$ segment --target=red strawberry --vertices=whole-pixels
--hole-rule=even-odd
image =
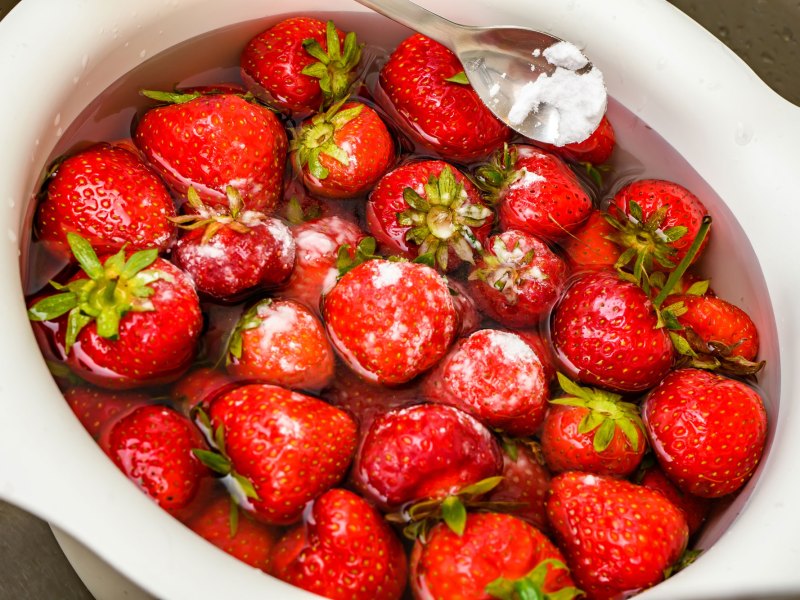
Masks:
[[[188,201],[197,214],[180,216],[175,220],[189,230],[180,237],[173,251],[173,259],[176,265],[191,276],[199,292],[217,301],[232,301],[237,300],[254,291],[278,286],[288,279],[294,266],[295,254],[294,240],[288,227],[280,220],[256,211],[246,210],[237,191],[229,185],[228,192],[230,206],[227,211],[209,209],[200,200],[193,187],[188,190]]]
[[[278,296],[295,300],[304,304],[319,313],[321,296],[332,288],[336,281],[338,273],[336,265],[340,246],[347,245],[353,253],[365,235],[356,223],[351,220],[336,216],[326,216],[303,223],[292,228],[296,251],[295,267],[287,283],[276,292]]]
[[[528,145],[516,144],[503,149],[494,156],[492,162],[477,169],[476,178],[480,185],[498,205],[500,221],[503,229],[517,229],[548,240],[564,239],[583,222],[587,219],[592,209],[592,201],[575,175],[561,158],[553,154]]]
[[[476,187],[457,169],[440,160],[423,160],[404,164],[383,176],[370,194],[366,212],[367,226],[378,242],[383,245],[392,253],[400,254],[408,258],[429,254],[433,256],[438,267],[443,270],[452,269],[463,261],[472,263],[474,254],[485,240],[491,227],[493,213],[484,204]]]
[[[499,446],[489,431],[471,416],[453,407],[437,404],[421,404],[390,410],[377,416],[364,434],[354,462],[351,477],[357,489],[368,499],[383,509],[395,510],[410,502],[426,499],[442,499],[457,492],[467,486],[499,474],[502,467],[502,458]]]
[[[762,399],[755,390],[741,382],[699,369],[679,369],[668,374],[646,398],[642,407],[642,413],[656,458],[664,471],[681,490],[701,497],[719,497],[736,491],[750,478],[762,455],[766,440],[767,418]]]
[[[574,162],[585,162],[594,165],[599,165],[605,163],[610,159],[616,144],[616,137],[614,129],[608,117],[604,115],[597,127],[587,139],[581,142],[575,142],[560,146],[556,146],[537,142],[537,144],[545,149],[558,155],[567,160]]]
[[[638,482],[645,487],[656,490],[661,493],[671,502],[682,511],[687,523],[690,536],[697,532],[705,521],[710,511],[712,504],[711,500],[683,492],[670,480],[659,466],[654,464],[645,471]]]
[[[614,271],[585,272],[574,279],[554,308],[551,321],[551,339],[556,357],[567,374],[582,383],[624,393],[643,391],[657,384],[673,366],[674,350],[670,337],[665,328],[659,328],[657,316],[652,302],[637,284],[621,280]]]
[[[532,435],[541,425],[547,405],[549,390],[541,360],[534,349],[515,333],[483,328],[461,340],[424,380],[423,393],[428,399],[452,405],[471,414],[488,427],[500,430],[512,436]]]
[[[557,368],[550,343],[546,340],[541,332],[537,329],[531,329],[521,330],[521,329],[514,332],[523,339],[532,347],[542,362],[545,379],[549,384],[556,376]]]
[[[620,479],[572,471],[556,476],[551,482],[551,492],[547,504],[547,510],[556,543],[565,554],[573,576],[578,586],[593,600],[619,598],[655,585],[664,578],[666,569],[677,561],[687,545],[688,529],[683,513],[658,492]]]
[[[59,292],[37,301],[28,311],[29,318],[40,326],[50,330],[54,346],[72,370],[83,379],[102,387],[121,389],[172,382],[187,370],[194,357],[203,323],[198,297],[191,282],[185,274],[172,264],[158,257],[156,249],[138,251],[126,257],[124,250],[101,261],[86,240],[70,232],[67,237],[82,270],[63,285],[54,284]]]
[[[199,490],[202,478],[210,474],[192,452],[204,446],[203,438],[195,425],[184,416],[165,406],[147,405],[136,409],[115,422],[108,435],[108,441],[103,444],[104,449],[121,471],[164,509],[174,514],[187,507]]]
[[[510,138],[511,130],[496,118],[478,97],[465,78],[462,65],[451,51],[436,41],[416,33],[398,45],[380,72],[380,86],[381,102],[414,142],[448,160],[468,162],[487,156]]]
[[[307,520],[291,529],[283,536],[273,550],[270,571],[273,575],[298,587],[333,600],[400,600],[405,589],[407,578],[407,560],[402,544],[380,513],[362,498],[344,489],[331,489],[314,500]]]
[[[318,390],[329,383],[334,373],[334,353],[325,334],[324,326],[308,307],[293,301],[265,299],[260,301],[245,312],[235,327],[228,349],[226,368],[229,374],[238,378],[261,381],[295,389]]]
[[[483,317],[479,312],[476,302],[470,294],[467,285],[451,278],[448,283],[459,320],[458,336],[465,336],[477,330],[479,327]]]
[[[214,397],[226,391],[235,385],[235,381],[224,372],[210,367],[197,367],[184,375],[170,388],[169,397],[173,404],[180,412],[188,417],[192,416],[195,407],[201,408],[206,411]]]
[[[442,523],[436,526],[424,540],[417,540],[412,551],[410,562],[410,582],[415,598],[443,600],[490,600],[494,598],[562,598],[566,600],[582,595],[574,585],[561,553],[545,535],[526,522],[507,514],[487,512],[467,514],[463,533],[459,535]]]
[[[376,111],[362,102],[349,101],[335,104],[325,112],[317,114],[301,124],[290,146],[292,159],[305,185],[310,191],[323,197],[338,198],[352,198],[366,193],[390,167],[395,159],[394,142],[387,128]]]
[[[76,233],[89,241],[99,254],[115,253],[124,246],[131,250],[154,248],[164,251],[174,242],[176,228],[170,220],[175,214],[175,208],[168,190],[160,179],[141,159],[133,148],[123,144],[99,143],[70,156],[58,165],[46,189],[46,196],[38,208],[36,226],[39,239],[60,256],[73,260],[66,236],[68,232]]]
[[[608,222],[601,210],[593,209],[586,220],[566,238],[562,240],[561,245],[569,263],[574,270],[587,269],[603,269],[613,267],[622,252],[621,248],[611,240],[615,232],[615,228]]]
[[[491,503],[509,502],[520,505],[510,510],[513,515],[530,523],[544,533],[549,529],[545,508],[547,496],[550,486],[551,475],[544,463],[539,445],[532,441],[516,440],[509,440],[502,445],[504,461],[502,475],[503,479],[490,493],[486,499]]]
[[[276,207],[281,196],[288,144],[285,130],[273,112],[236,94],[171,94],[147,93],[151,96],[173,103],[149,109],[135,126],[134,141],[150,163],[179,195],[187,197],[189,187],[193,187],[205,204],[228,207],[226,188],[231,185],[240,193],[243,203],[251,210],[268,212]]]
[[[243,507],[253,511],[259,520],[271,524],[291,524],[300,518],[306,504],[337,483],[348,469],[356,444],[356,424],[346,413],[318,399],[269,384],[250,384],[235,389],[215,399],[211,405],[209,427],[220,454],[202,453],[204,462],[219,472],[233,477],[247,497],[243,502]]]
[[[548,467],[555,472],[576,470],[617,477],[627,477],[639,466],[647,447],[646,435],[637,405],[621,401],[620,395],[598,389],[578,386],[559,373],[558,378],[560,385],[567,395],[550,400],[551,406],[546,414],[540,438],[542,451]]]
[[[482,311],[491,318],[508,327],[535,327],[548,314],[560,295],[566,281],[567,267],[563,260],[543,242],[534,236],[517,230],[507,230],[489,238],[484,252],[469,275],[469,288]]]
[[[229,494],[225,493],[216,495],[186,521],[186,525],[196,533],[225,552],[253,567],[267,571],[271,553],[278,538],[278,530],[253,519],[245,512],[241,511]]]
[[[251,92],[268,103],[296,116],[302,116],[329,106],[348,95],[354,76],[350,73],[360,61],[361,49],[353,33],[345,34],[337,30],[332,22],[327,23],[310,17],[293,17],[280,21],[251,39],[243,50],[240,60],[242,76]]]
[[[431,367],[445,354],[454,338],[458,324],[457,314],[446,281],[433,269],[423,264],[375,259],[360,264],[345,274],[324,298],[323,315],[333,345],[348,365],[365,379],[391,385],[407,382]]]
[[[83,385],[77,385],[67,389],[63,394],[70,407],[86,430],[97,440],[105,428],[117,418],[138,407],[149,403],[149,396],[145,394],[136,392],[121,392]]]

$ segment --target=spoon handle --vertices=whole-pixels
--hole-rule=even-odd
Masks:
[[[463,26],[448,20],[408,0],[355,0],[359,3],[387,17],[440,43],[453,50],[456,42],[462,32]]]

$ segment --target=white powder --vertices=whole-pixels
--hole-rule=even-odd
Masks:
[[[377,289],[394,285],[402,278],[402,270],[399,263],[386,261],[382,261],[376,264],[377,273],[373,277],[373,284]]]
[[[487,334],[493,345],[501,351],[504,358],[512,362],[523,361],[529,361],[537,359],[534,352],[519,336],[512,333],[494,330],[490,330]]]
[[[263,304],[258,306],[258,316],[262,319],[259,328],[261,349],[264,354],[269,355],[273,343],[272,341],[274,336],[291,332],[297,327],[298,321],[303,315],[296,310],[293,305],[287,304]]]
[[[588,64],[588,60],[577,47],[568,42],[561,41],[545,49],[543,54],[549,63],[555,66],[574,71],[582,68]]]
[[[545,181],[547,179],[545,177],[535,172],[527,170],[525,167],[521,171],[521,176],[515,181],[521,184],[528,185],[541,181]]]

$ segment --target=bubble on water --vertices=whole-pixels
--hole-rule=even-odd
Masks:
[[[755,133],[751,124],[741,122],[737,122],[734,134],[734,139],[737,144],[741,146],[749,144],[753,140]]]

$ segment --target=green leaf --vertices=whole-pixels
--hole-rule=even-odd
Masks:
[[[686,356],[695,357],[696,353],[694,351],[691,347],[688,341],[684,337],[677,333],[670,331],[669,335],[674,347],[679,354]]]
[[[67,240],[73,254],[83,270],[92,279],[98,279],[104,276],[104,272],[103,265],[99,260],[94,250],[88,241],[79,235],[71,232],[67,234]]]
[[[170,92],[153,90],[140,90],[140,94],[145,97],[161,102],[171,104],[180,104],[188,102],[202,96],[201,92],[185,93]]]
[[[158,257],[158,250],[154,247],[153,249],[141,250],[131,255],[121,270],[120,276],[128,280],[138,273],[152,264]]]
[[[694,283],[686,290],[685,294],[690,295],[697,296],[701,296],[707,293],[709,288],[710,280],[702,280]]]
[[[469,80],[465,72],[462,71],[450,77],[445,79],[445,81],[464,85],[469,85]]]
[[[239,485],[246,496],[248,498],[256,500],[261,500],[257,493],[251,481],[247,478],[233,471],[232,475],[234,479]]]
[[[217,473],[224,475],[229,475],[231,472],[231,463],[226,457],[219,453],[203,449],[195,448],[192,451],[195,456],[207,467]]]
[[[593,447],[596,452],[601,453],[607,449],[613,439],[616,429],[615,422],[611,419],[605,418],[595,433],[593,439]]]
[[[427,212],[430,210],[431,206],[426,199],[425,199],[412,188],[406,187],[403,191],[403,198],[406,203],[414,209],[421,212]]]
[[[77,294],[73,292],[66,292],[44,298],[33,305],[28,311],[28,318],[33,321],[49,321],[57,318],[65,314],[77,306]]]
[[[232,540],[236,535],[238,530],[239,516],[239,506],[237,502],[231,497],[229,500],[229,536]]]
[[[590,400],[590,394],[588,390],[580,386],[572,381],[560,372],[557,372],[557,377],[559,385],[565,393],[586,400]]]
[[[79,308],[75,307],[69,313],[67,324],[67,328],[65,336],[65,352],[68,354],[76,341],[79,334],[82,329],[91,322],[92,318],[82,313]]]
[[[463,488],[458,491],[458,496],[474,496],[486,494],[497,487],[502,482],[503,478],[502,476],[494,476],[492,477],[486,478]]]
[[[466,508],[461,500],[456,496],[448,496],[442,503],[441,507],[443,520],[450,530],[460,536],[462,535],[465,529],[467,516]]]

